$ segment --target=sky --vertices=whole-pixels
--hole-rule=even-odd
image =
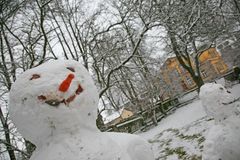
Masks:
[[[165,47],[164,43],[164,38],[166,34],[165,30],[162,28],[154,28],[150,30],[149,30],[146,35],[147,35],[146,42],[148,46],[145,46],[150,52],[152,58],[158,58],[166,54],[166,51],[164,51],[164,47]],[[84,0],[84,6],[81,6],[84,8],[82,9],[86,11],[85,13],[86,17],[91,16],[96,10],[100,4],[105,4],[106,6],[106,2],[102,0]],[[58,43],[57,42],[58,40],[54,41],[52,41],[51,44],[54,45],[53,49],[56,54],[57,55],[61,58],[62,57],[63,59],[63,51],[61,45]],[[107,21],[110,23],[114,21],[116,21],[110,17],[108,17],[110,15],[105,15],[106,17],[102,17],[98,19],[99,23],[102,23],[102,21],[106,22]],[[108,8],[114,12],[114,9],[108,5]],[[108,25],[105,26],[108,27]]]

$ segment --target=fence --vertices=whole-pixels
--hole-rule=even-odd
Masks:
[[[112,132],[110,131],[119,132],[124,132],[133,133],[139,130],[146,130],[153,126],[154,122],[152,119],[152,118],[154,115],[151,113],[155,112],[155,116],[156,120],[159,121],[167,115],[174,111],[179,104],[178,98],[173,98],[175,99],[170,99],[162,102],[160,101],[156,102],[155,106],[153,108],[144,110],[145,111],[138,112],[136,115],[129,118],[124,121],[114,125],[110,126],[106,129],[103,131],[107,131]]]

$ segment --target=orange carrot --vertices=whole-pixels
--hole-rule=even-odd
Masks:
[[[63,80],[59,87],[59,91],[64,92],[66,92],[70,86],[71,83],[74,77],[74,74],[69,74],[65,80]]]

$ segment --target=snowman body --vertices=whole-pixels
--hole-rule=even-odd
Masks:
[[[93,133],[89,133],[85,135],[77,135],[79,134],[74,135],[74,134],[66,136],[67,135],[60,135],[56,137],[53,139],[49,139],[47,144],[44,145],[40,148],[32,155],[31,159],[36,160],[40,160],[44,159],[49,160],[89,160],[87,159],[96,160],[116,160],[123,159],[130,160],[127,156],[127,154],[123,154],[120,147],[107,137],[106,137],[101,134],[97,134],[91,135]],[[111,148],[111,151],[106,149]]]
[[[125,134],[117,133],[103,133],[95,134],[91,135],[91,133],[84,136],[80,135],[69,135],[68,137],[64,136],[59,136],[54,139],[48,141],[52,143],[45,144],[42,148],[35,152],[31,158],[35,160],[49,159],[54,160],[68,160],[66,159],[75,160],[89,159],[94,160],[154,160],[151,154],[151,150],[147,146],[146,142],[137,136]],[[119,141],[119,136],[122,137],[122,141]]]
[[[79,62],[68,60],[55,60],[43,64],[32,69],[28,70],[18,77],[17,81],[14,83],[10,92],[10,107],[9,111],[12,119],[21,134],[36,145],[36,149],[30,160],[89,160],[152,160],[153,156],[147,142],[137,136],[121,134],[109,133],[101,133],[96,126],[96,115],[98,100],[97,88],[88,72]],[[143,158],[135,158],[139,156]]]
[[[240,133],[239,125],[231,125],[227,124],[225,125],[221,124],[217,124],[212,127],[208,132],[204,146],[203,157],[202,155],[203,160],[220,160],[218,159],[225,160],[239,160],[240,154],[240,140],[239,131]]]
[[[219,84],[213,84],[209,83],[201,87],[200,98],[208,116],[213,118],[215,123],[209,130],[206,139],[204,146],[203,156],[203,160],[238,160],[240,156],[240,115],[235,103],[231,103],[234,101],[234,96],[221,85]]]

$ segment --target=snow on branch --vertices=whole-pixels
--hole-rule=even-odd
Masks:
[[[128,57],[121,63],[117,66],[111,70],[110,71],[107,75],[107,76],[106,80],[107,78],[106,86],[100,91],[99,96],[100,97],[105,93],[110,86],[110,79],[112,74],[116,71],[120,69],[128,62],[129,62],[136,53],[141,42],[144,34],[149,28],[145,28],[144,26],[144,28],[140,35],[139,34],[139,38],[130,56]]]

